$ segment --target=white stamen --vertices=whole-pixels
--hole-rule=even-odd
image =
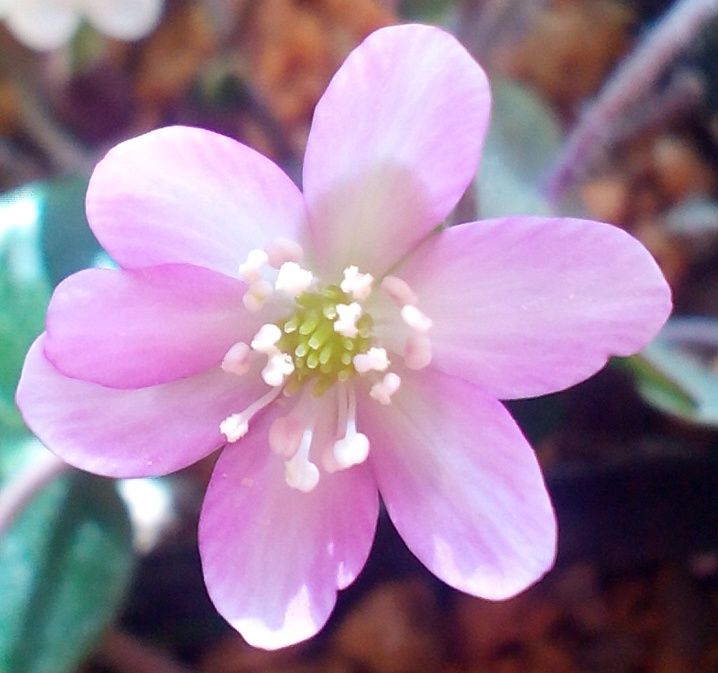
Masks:
[[[272,284],[262,278],[252,281],[247,291],[243,297],[243,304],[250,312],[257,312],[263,307],[268,297],[273,293]]]
[[[223,370],[240,376],[246,373],[250,367],[249,358],[251,351],[250,347],[245,342],[238,342],[229,349],[224,357],[221,366]]]
[[[355,301],[350,304],[337,304],[335,308],[338,316],[333,325],[334,331],[348,338],[353,338],[357,336],[358,330],[356,323],[362,313],[362,308],[360,304]]]
[[[293,373],[295,368],[291,356],[285,353],[278,352],[269,356],[267,364],[263,369],[261,373],[262,378],[266,384],[275,387],[281,386],[284,382],[285,377]]]
[[[369,439],[362,433],[356,431],[356,399],[354,389],[351,385],[338,395],[338,418],[340,422],[345,420],[344,436],[334,443],[332,451],[336,469],[345,469],[363,463],[369,455]]]
[[[401,318],[411,328],[419,332],[427,332],[433,326],[433,321],[428,317],[414,305],[410,304],[405,304],[401,310]]]
[[[275,290],[284,292],[292,297],[297,297],[308,289],[314,281],[314,277],[310,271],[302,268],[295,262],[291,261],[283,263],[280,267],[275,284]]]
[[[301,245],[294,241],[286,238],[276,238],[265,249],[268,256],[268,262],[271,267],[278,269],[286,262],[299,262],[303,259],[304,253]]]
[[[282,336],[282,330],[276,325],[271,323],[263,324],[251,341],[251,348],[256,351],[269,355],[274,355],[277,349],[275,345]]]
[[[360,273],[357,266],[349,266],[343,272],[344,278],[340,285],[341,290],[346,293],[351,294],[353,298],[362,301],[366,300],[372,292],[372,284],[374,279],[372,275],[367,273]]]
[[[407,367],[414,370],[419,370],[424,368],[430,364],[432,357],[431,342],[429,338],[423,335],[412,334],[406,339],[404,350],[404,360]]]
[[[250,283],[254,281],[259,280],[262,267],[267,264],[268,256],[264,250],[260,249],[250,250],[244,263],[240,264],[239,269],[239,274],[241,278]]]
[[[248,421],[242,413],[237,414],[233,414],[220,423],[220,432],[225,435],[226,439],[230,443],[236,442],[247,433],[249,426]]]
[[[356,354],[353,359],[353,364],[356,371],[361,374],[370,371],[385,371],[388,367],[390,363],[385,349],[378,347],[372,347],[365,353]]]
[[[285,479],[287,484],[291,487],[306,493],[312,491],[318,483],[319,479],[319,471],[316,465],[309,460],[309,447],[310,449],[313,434],[311,429],[306,429],[303,434],[300,445],[294,456],[289,460],[285,462]]]
[[[290,415],[277,418],[271,425],[269,429],[268,440],[270,448],[276,453],[287,458],[291,457],[298,450],[305,428],[305,423]]]
[[[362,463],[367,459],[369,452],[369,439],[362,433],[357,432],[353,434],[348,434],[342,439],[335,442],[333,449],[334,457],[340,469],[345,469]]]
[[[221,433],[224,434],[228,442],[232,443],[237,441],[247,433],[250,421],[254,415],[273,401],[278,395],[281,390],[277,388],[269,391],[242,411],[231,415],[221,422],[219,428]]]
[[[407,304],[414,305],[418,303],[418,299],[416,295],[405,281],[395,276],[388,275],[382,281],[380,287],[390,298],[397,306],[401,307]]]
[[[391,397],[399,388],[401,384],[401,380],[400,376],[393,372],[388,372],[383,378],[383,380],[374,384],[370,391],[370,396],[381,404],[386,405],[391,404]]]

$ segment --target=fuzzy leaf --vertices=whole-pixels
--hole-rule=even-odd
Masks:
[[[125,509],[110,480],[77,473],[57,480],[46,487],[20,514],[10,529],[0,540],[0,672],[5,673],[65,673],[73,670],[87,654],[113,617],[125,592],[133,564],[130,526]]]
[[[546,172],[557,154],[561,139],[560,128],[552,113],[539,97],[524,87],[495,76],[492,80],[492,109],[491,122],[483,153],[476,185],[480,217],[485,218],[513,215],[543,215],[552,213],[550,207],[540,193],[540,188]]]

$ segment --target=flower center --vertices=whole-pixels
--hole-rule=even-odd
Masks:
[[[371,343],[372,319],[352,297],[337,285],[329,285],[315,292],[304,292],[296,298],[296,310],[287,320],[277,323],[282,335],[275,345],[278,350],[290,356],[294,369],[286,381],[285,390],[287,394],[294,394],[303,384],[312,380],[312,390],[315,395],[321,395],[336,382],[348,380],[357,373],[353,360],[356,355],[366,353]]]
[[[249,311],[258,312],[272,304],[274,321],[263,324],[249,343],[238,342],[228,350],[221,365],[224,370],[240,376],[246,375],[259,360],[262,364],[260,377],[270,389],[243,410],[226,418],[219,427],[229,443],[236,442],[247,433],[251,419],[281,395],[295,398],[287,415],[277,417],[269,427],[268,445],[285,460],[285,475],[288,486],[306,492],[314,490],[320,477],[320,467],[327,473],[350,468],[365,461],[370,450],[368,437],[357,428],[357,404],[354,378],[361,375],[368,383],[368,395],[378,404],[389,405],[402,384],[399,374],[388,370],[391,363],[387,351],[378,342],[387,336],[393,345],[392,357],[401,357],[407,369],[421,369],[431,362],[431,343],[427,334],[433,323],[417,306],[418,298],[403,280],[389,275],[382,279],[380,289],[396,308],[394,319],[382,318],[377,325],[366,311],[367,300],[373,292],[374,277],[353,266],[345,267],[340,284],[320,284],[312,272],[299,266],[303,253],[296,243],[278,239],[265,248],[250,251],[238,274],[248,285],[242,302]],[[285,318],[277,321],[275,316],[283,314]]]

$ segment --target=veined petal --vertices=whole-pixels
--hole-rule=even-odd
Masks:
[[[315,262],[324,272],[335,273],[352,264],[376,275],[381,274],[449,214],[475,174],[489,117],[490,93],[484,72],[453,36],[435,27],[407,25],[380,29],[369,36],[343,63],[316,107],[305,158],[303,186],[309,209]]]
[[[370,473],[363,465],[322,478],[311,493],[303,493],[286,485],[282,458],[268,449],[267,434],[270,422],[278,415],[274,408],[256,422],[250,433],[237,444],[228,446],[219,458],[209,485],[200,520],[199,539],[205,582],[211,598],[218,610],[250,644],[267,649],[276,649],[311,637],[324,625],[335,603],[337,590],[350,584],[364,565],[373,539],[378,512],[378,495]]]
[[[87,211],[90,224],[100,243],[123,268],[136,268],[175,262],[186,262],[234,275],[250,250],[265,245],[274,238],[284,237],[296,240],[302,232],[305,220],[303,199],[298,189],[280,168],[259,153],[231,139],[206,130],[184,127],[168,127],[125,141],[111,150],[95,169],[88,188]]]
[[[58,0],[22,0],[11,4],[6,9],[4,17],[9,29],[21,42],[34,49],[42,51],[55,49],[66,43],[71,39],[78,27],[81,19],[79,11],[66,1]]]
[[[130,271],[99,269],[84,270],[65,279],[55,290],[47,314],[47,335],[44,352],[54,366],[65,375],[116,388],[137,388],[159,384],[198,373],[213,366],[219,366],[228,349],[236,342],[249,340],[258,327],[257,318],[243,308],[242,299],[245,287],[242,282],[204,268],[187,265],[165,265]]]
[[[570,218],[514,217],[459,225],[430,238],[394,272],[408,283],[419,297],[421,309],[434,320],[431,336],[434,367],[478,383],[493,395],[505,399],[526,397],[554,392],[580,382],[602,368],[610,355],[627,356],[641,349],[656,334],[669,315],[671,307],[670,290],[653,258],[637,240],[612,225]]]
[[[117,477],[155,476],[170,473],[195,462],[224,444],[225,438],[219,433],[219,425],[224,418],[249,404],[266,390],[257,377],[242,379],[216,368],[193,377],[161,385],[133,390],[108,388],[63,376],[49,363],[43,353],[43,335],[32,346],[27,356],[17,391],[17,402],[26,423],[45,445],[70,464],[93,473]]]
[[[90,22],[101,32],[117,39],[129,41],[138,39],[148,34],[158,23],[162,10],[163,0],[86,0],[84,10]]]
[[[419,372],[402,371],[402,387],[385,407],[366,397],[360,401],[358,426],[369,436],[372,449],[369,459],[389,515],[406,544],[434,574],[457,589],[489,599],[507,599],[539,579],[551,566],[555,557],[556,527],[553,512],[534,453],[504,407],[471,383],[430,369]]]

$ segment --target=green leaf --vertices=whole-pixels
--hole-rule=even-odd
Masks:
[[[0,665],[1,673],[66,673],[73,670],[91,649],[116,612],[128,584],[133,564],[130,526],[125,509],[110,480],[77,473],[56,480],[43,490],[20,515],[6,535],[0,539]]]
[[[525,87],[498,77],[491,77],[492,109],[491,121],[482,156],[476,187],[480,216],[486,218],[513,215],[542,215],[551,213],[551,208],[539,191],[546,172],[555,158],[561,144],[561,134],[559,124],[550,110],[538,96]]]
[[[689,417],[695,414],[698,405],[697,401],[684,387],[679,384],[667,373],[641,353],[627,358],[617,358],[612,361],[615,365],[629,372],[635,377],[640,393],[648,402],[662,410],[684,417]]]
[[[0,431],[11,433],[20,431],[23,427],[21,419],[14,406],[14,393],[26,351],[34,339],[42,330],[45,312],[50,292],[40,247],[41,200],[34,189],[28,188],[3,195],[0,199]]]
[[[110,480],[73,473],[55,481],[37,494],[0,539],[0,673],[64,673],[74,670],[113,617],[126,588],[133,563],[131,530],[126,511]],[[54,182],[36,183],[0,196],[0,487],[47,457],[47,450],[28,434],[14,403],[14,393],[27,349],[42,329],[52,284],[72,272],[95,263],[99,248],[88,227],[83,213],[87,179],[71,178]]]
[[[87,224],[84,212],[84,200],[88,179],[81,177],[73,177],[51,182],[34,183],[0,196],[0,433],[13,435],[23,430],[23,424],[14,404],[14,394],[26,352],[34,339],[43,329],[45,312],[49,299],[52,285],[73,272],[97,263],[99,247]]]
[[[675,318],[670,320],[654,340],[640,355],[624,360],[624,366],[628,366],[635,376],[639,392],[651,404],[665,412],[695,424],[718,427],[718,373],[715,366],[718,353],[718,320],[703,318]]]
[[[428,23],[444,23],[451,14],[454,8],[453,3],[449,0],[402,0],[399,4],[399,15],[406,20],[427,22]]]

